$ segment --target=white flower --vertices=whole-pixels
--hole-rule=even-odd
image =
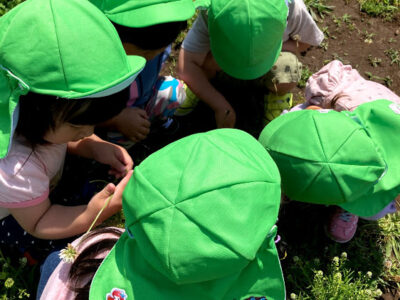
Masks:
[[[338,272],[334,274],[334,278],[338,280],[339,281],[343,280],[342,279],[342,274],[339,272]]]
[[[66,263],[73,263],[78,254],[76,249],[72,244],[68,243],[66,248],[62,249],[59,254],[60,259]]]

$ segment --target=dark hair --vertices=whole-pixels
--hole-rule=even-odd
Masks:
[[[187,20],[181,21],[164,23],[158,24],[151,26],[139,28],[128,27],[113,23],[118,33],[120,38],[123,43],[130,43],[143,50],[155,50],[166,47],[172,43],[177,37],[179,33],[187,27]]]
[[[45,144],[47,143],[43,138],[48,130],[55,129],[58,125],[66,122],[77,125],[95,125],[108,120],[119,114],[125,106],[129,98],[129,87],[119,92],[109,96],[98,98],[70,99],[59,98],[55,96],[38,94],[31,92],[19,98],[19,120],[16,129],[16,133],[24,136],[33,147],[38,144]]]
[[[102,234],[114,234],[115,238],[104,239],[93,244],[85,248],[77,257],[71,267],[69,273],[69,289],[73,291],[77,294],[75,298],[77,300],[85,300],[89,299],[89,292],[91,283],[95,273],[99,267],[103,260],[103,258],[95,258],[96,255],[104,251],[109,251],[115,244],[122,233],[120,230],[113,228],[101,228],[95,230],[82,238],[82,242]],[[86,278],[90,278],[88,282]],[[86,285],[82,283],[86,281]]]

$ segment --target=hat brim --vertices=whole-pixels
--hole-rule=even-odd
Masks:
[[[1,67],[4,74],[10,74],[0,81],[0,84],[8,85],[1,88],[4,93],[8,93],[7,100],[0,102],[0,125],[1,131],[0,138],[0,159],[6,157],[10,149],[14,132],[17,124],[19,115],[18,104],[20,95],[26,94],[30,91],[43,94],[66,97],[64,92],[59,95],[60,91],[54,90],[55,91],[31,88],[27,85],[19,78],[3,67]],[[130,71],[125,74],[118,79],[102,87],[88,92],[82,93],[74,91],[70,91],[67,97],[71,99],[88,98],[98,98],[108,96],[118,92],[129,86],[143,69],[145,65],[146,61],[143,57],[137,56],[127,56],[127,62],[130,67]],[[15,82],[13,84],[7,82],[11,80]]]
[[[195,14],[195,3],[191,0],[180,0],[178,1],[173,1],[161,3],[156,3],[156,4],[138,8],[132,6],[132,9],[124,8],[124,10],[120,12],[114,11],[110,12],[104,11],[105,15],[113,22],[123,26],[138,28],[150,26],[163,23],[182,21],[190,19]]]
[[[261,247],[254,260],[238,274],[234,274],[228,277],[201,283],[184,284],[178,285],[157,271],[148,263],[141,253],[135,239],[130,237],[127,231],[120,238],[98,269],[93,279],[90,290],[89,299],[104,299],[108,293],[116,289],[123,290],[129,300],[136,299],[196,299],[200,300],[211,299],[246,299],[252,297],[265,297],[270,300],[278,300],[285,299],[284,281],[279,259],[273,237],[269,238]]]
[[[65,91],[54,90],[44,89],[39,89],[31,87],[31,91],[36,93],[43,94],[58,96],[69,99],[90,98],[95,98],[104,97],[118,92],[122,90],[131,84],[135,80],[138,75],[143,69],[145,67],[146,61],[143,57],[139,56],[135,56],[131,55],[126,57],[129,70],[119,78],[105,85],[93,90],[84,92],[74,91],[69,91],[66,95]]]

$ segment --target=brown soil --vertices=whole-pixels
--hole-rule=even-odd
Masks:
[[[307,52],[302,61],[313,72],[317,71],[326,63],[334,59],[340,60],[345,64],[350,64],[354,68],[358,70],[361,75],[369,79],[365,72],[369,72],[374,76],[378,76],[370,79],[380,83],[385,84],[384,80],[388,75],[390,78],[386,85],[397,94],[400,96],[400,19],[390,22],[377,18],[372,18],[361,12],[357,1],[352,0],[347,4],[342,0],[329,0],[328,5],[334,6],[332,13],[324,18],[318,25],[324,31],[326,38],[323,43],[324,47],[315,47]],[[397,50],[399,55],[399,62],[391,64],[391,59],[384,53],[390,49]],[[382,60],[376,66],[372,66],[371,59]],[[350,16],[349,21],[343,21],[343,16],[346,14]],[[339,18],[339,22],[334,21]]]

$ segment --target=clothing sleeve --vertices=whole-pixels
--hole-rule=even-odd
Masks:
[[[302,0],[293,0],[289,2],[289,13],[288,18],[287,27],[284,33],[283,42],[284,42],[290,39],[297,40],[310,45],[317,46],[323,41],[324,35],[317,25],[308,11],[307,8]]]
[[[185,38],[182,44],[182,48],[190,52],[199,53],[208,53],[210,50],[210,40],[207,22],[206,18],[205,13],[199,13],[196,19],[188,33]]]
[[[48,198],[49,190],[49,178],[46,172],[46,168],[36,156],[33,152],[32,154],[28,156],[10,155],[0,161],[0,206],[7,208],[17,208],[34,206],[39,204]]]

